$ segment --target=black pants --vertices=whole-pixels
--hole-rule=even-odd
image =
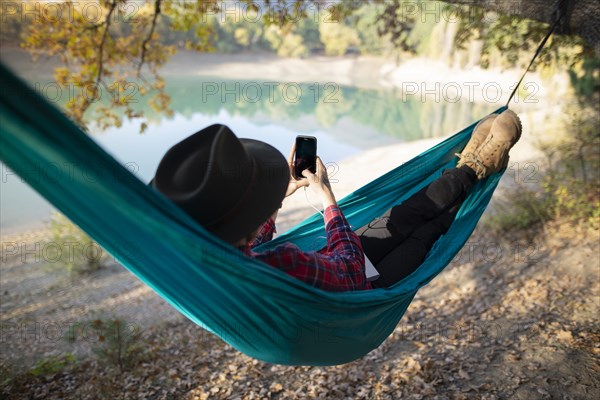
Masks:
[[[387,287],[392,285],[410,274],[421,265],[432,246],[449,228],[454,219],[459,208],[476,179],[475,171],[466,166],[444,171],[443,175],[402,203],[393,207],[382,216],[357,230],[366,256],[370,259],[380,273],[380,277],[372,283],[374,287]]]

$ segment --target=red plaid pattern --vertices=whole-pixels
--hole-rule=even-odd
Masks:
[[[246,254],[283,271],[313,286],[330,291],[351,291],[372,289],[370,283],[366,281],[364,255],[359,238],[351,228],[338,206],[330,206],[324,211],[327,240],[327,246],[317,251],[304,252],[295,245],[290,243],[284,243],[271,250],[259,253],[252,251],[253,248],[267,241],[271,240],[275,231],[275,223],[271,218],[262,225],[256,237],[244,250]]]

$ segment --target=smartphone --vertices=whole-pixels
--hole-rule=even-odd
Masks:
[[[306,169],[310,170],[312,173],[316,173],[317,140],[316,137],[300,135],[296,137],[294,164],[294,177],[297,179],[301,179],[305,177],[301,173]]]

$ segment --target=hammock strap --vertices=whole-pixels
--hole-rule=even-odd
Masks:
[[[564,0],[559,0],[555,11],[556,17],[555,21],[546,35],[542,40],[538,46],[536,51],[533,56],[529,64],[523,73],[521,77],[514,88],[506,104],[507,107],[516,93],[525,76],[530,69],[534,62],[538,56],[542,51],[547,41],[554,31],[565,14],[563,11],[563,9],[565,2]]]

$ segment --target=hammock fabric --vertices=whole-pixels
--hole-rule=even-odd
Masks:
[[[57,109],[39,96],[4,66],[0,65],[0,159],[32,187],[87,233],[126,267],[185,316],[249,356],[272,363],[295,365],[332,365],[352,361],[378,347],[395,328],[419,288],[426,284],[445,268],[468,239],[490,199],[502,174],[496,174],[478,183],[466,200],[447,234],[438,240],[422,265],[413,273],[392,287],[367,291],[334,293],[314,288],[270,266],[246,257],[231,246],[212,236],[164,197],[147,186],[117,162]],[[443,169],[455,166],[455,153],[462,149],[471,136],[474,124],[342,199],[339,203],[352,226],[362,226],[441,175]],[[316,214],[298,226],[264,246],[271,247],[288,240],[307,250],[314,248],[314,238],[325,235],[321,216]]]

